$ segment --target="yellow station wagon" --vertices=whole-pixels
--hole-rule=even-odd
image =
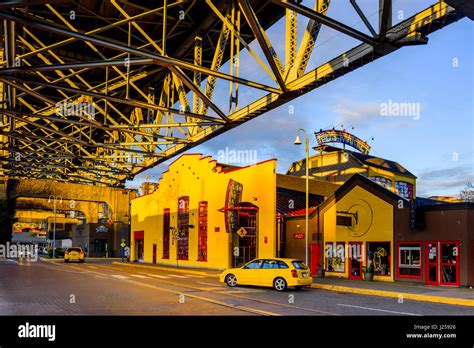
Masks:
[[[67,262],[76,261],[82,264],[85,260],[85,254],[81,247],[70,247],[65,251],[64,256],[64,260],[67,264]]]
[[[289,287],[294,287],[298,289],[312,284],[312,278],[310,275],[310,269],[305,265],[303,261],[297,259],[277,258],[262,259],[253,260],[239,268],[228,269],[221,273],[220,280],[232,288],[238,285],[251,285],[268,287],[272,287],[278,291],[284,291]]]

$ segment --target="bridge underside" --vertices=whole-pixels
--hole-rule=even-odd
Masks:
[[[318,0],[311,8],[289,0],[185,0],[137,1],[109,0],[46,1],[8,1],[0,5],[0,17],[3,21],[0,51],[0,175],[18,179],[31,178],[115,186],[121,186],[135,175],[201,143],[406,45],[426,44],[429,34],[467,15],[460,0],[455,2],[454,8],[441,1],[394,26],[391,20],[391,0],[380,0],[376,7],[378,27],[374,28],[356,1],[348,1],[347,11],[355,11],[365,26],[362,32],[331,17],[331,0]],[[324,25],[360,42],[354,48],[313,69],[307,69],[320,32]],[[278,20],[284,20],[286,25],[284,49],[279,49],[280,42],[272,42],[267,32]],[[297,24],[300,17],[306,18],[303,40],[297,41]],[[253,73],[245,70],[250,61],[256,66]]]

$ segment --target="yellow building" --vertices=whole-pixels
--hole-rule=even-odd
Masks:
[[[394,281],[394,275],[394,212],[401,198],[387,190],[381,189],[371,181],[360,175],[355,175],[318,208],[321,219],[321,228],[324,233],[324,268],[328,276],[338,276],[348,278],[362,279],[363,266],[373,266],[374,279],[382,281]],[[406,206],[408,201],[403,201]]]
[[[276,159],[269,160],[245,167],[230,166],[218,163],[210,157],[204,157],[200,154],[185,154],[169,165],[169,170],[164,173],[156,190],[152,193],[135,199],[131,201],[131,260],[144,262],[216,269],[222,269],[244,263],[256,257],[275,257],[277,248],[276,218]]]
[[[319,180],[327,181],[342,184],[348,180],[355,174],[360,174],[365,176],[405,198],[413,200],[416,196],[416,177],[404,167],[397,162],[381,158],[358,152],[327,145],[323,145],[313,148],[318,152],[309,158],[310,166],[309,171],[310,175]],[[287,173],[289,175],[301,176],[305,175],[305,159],[295,162],[291,165]]]
[[[311,210],[310,219],[310,229],[313,237],[311,241],[311,267],[314,272],[319,268],[317,264],[321,261],[327,276],[362,279],[364,265],[373,267],[375,280],[386,281],[394,281],[394,232],[397,225],[395,214],[401,201],[404,208],[408,209],[409,201],[378,185],[364,176],[356,174],[337,190],[320,205]],[[304,225],[304,215],[286,216],[286,234],[288,241],[300,231],[300,226]],[[301,248],[295,248],[291,243],[287,243],[284,256],[289,257],[301,256]]]

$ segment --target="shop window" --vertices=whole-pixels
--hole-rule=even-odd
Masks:
[[[170,211],[169,207],[164,209],[163,218],[163,259],[169,259],[170,255]]]
[[[199,202],[199,209],[198,222],[199,226],[198,231],[198,261],[207,261],[207,241],[208,219],[208,202]]]
[[[179,235],[178,244],[178,260],[188,260],[189,254],[188,256],[189,248],[189,197],[185,196],[178,199],[178,231]]]
[[[344,253],[345,247],[345,242],[339,242],[335,243],[333,242],[326,243],[325,254],[326,265],[325,266],[326,271],[331,272],[336,272],[345,273],[345,257]]]
[[[374,275],[385,276],[391,276],[390,264],[390,260],[391,256],[390,253],[390,242],[368,242],[367,245],[367,264],[369,267],[373,267]]]
[[[403,181],[396,181],[394,185],[396,192],[402,197],[409,199],[413,199],[413,184],[408,183]]]
[[[414,242],[410,243],[398,243],[398,277],[411,277],[420,278],[422,277],[421,268],[421,242]]]
[[[392,186],[392,182],[391,180],[384,177],[378,176],[371,176],[370,179],[375,182],[379,184],[384,187],[390,187]]]

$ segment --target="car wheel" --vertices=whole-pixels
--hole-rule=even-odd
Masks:
[[[225,283],[230,287],[234,287],[237,286],[237,278],[232,274],[228,274],[225,279]]]
[[[273,285],[274,289],[281,292],[281,291],[285,291],[287,287],[287,284],[284,278],[278,277],[273,281]]]
[[[68,260],[64,260],[65,263],[68,263]]]

